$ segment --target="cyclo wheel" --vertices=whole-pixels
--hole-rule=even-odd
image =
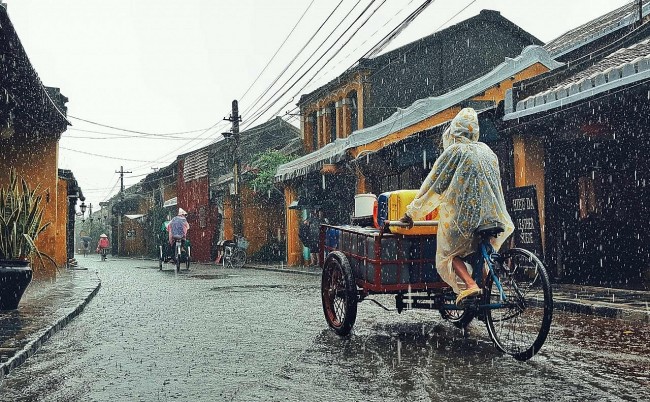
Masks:
[[[181,248],[179,243],[177,243],[176,246],[175,258],[176,262],[176,272],[180,272],[180,268],[181,262],[180,263],[181,255]]]
[[[190,266],[190,248],[188,245],[186,255],[186,269],[189,270]]]
[[[161,246],[159,246],[159,270],[162,270],[163,266],[163,247]]]
[[[358,299],[357,289],[353,272],[345,255],[337,250],[328,255],[323,266],[321,286],[322,305],[326,321],[331,328],[340,336],[345,336],[349,334],[356,320]]]
[[[246,259],[246,252],[242,249],[241,248],[235,247],[232,252],[231,259],[231,266],[235,268],[241,268],[244,266]]]
[[[475,317],[475,312],[467,309],[460,310],[458,309],[446,309],[442,308],[438,310],[440,314],[443,319],[450,322],[459,329],[463,329],[467,327]],[[450,300],[445,304],[451,304],[455,306],[455,300]]]
[[[508,306],[500,309],[490,309],[486,311],[486,323],[488,332],[496,347],[500,350],[511,355],[518,360],[524,361],[529,359],[537,353],[545,342],[551,325],[553,309],[552,291],[548,275],[542,262],[532,253],[523,249],[515,248],[502,253],[495,265],[495,272],[501,283],[506,297]],[[489,275],[486,282],[484,300],[486,304],[500,302],[500,295],[497,287]]]

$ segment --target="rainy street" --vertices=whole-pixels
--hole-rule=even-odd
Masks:
[[[248,269],[234,270],[197,265],[178,274],[168,265],[160,272],[154,260],[110,260],[102,264],[95,255],[78,260],[102,279],[101,289],[82,314],[42,346],[39,352],[3,380],[2,401],[98,401],[121,400],[159,401],[180,400],[186,401],[316,400],[366,400],[371,401],[434,400],[540,400],[549,398],[567,400],[642,400],[650,397],[650,328],[646,325],[558,312],[555,316],[549,339],[538,355],[524,364],[494,349],[481,322],[474,321],[467,336],[431,311],[388,312],[369,302],[361,303],[353,336],[342,340],[326,327],[319,299],[319,277]],[[389,297],[379,299],[391,308]]]

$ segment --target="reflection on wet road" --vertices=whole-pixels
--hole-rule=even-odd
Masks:
[[[368,302],[361,303],[353,336],[341,339],[326,327],[319,297],[319,277],[250,270],[227,270],[196,266],[189,272],[158,271],[154,262],[149,266],[141,261],[110,261],[106,264],[95,263],[103,282],[99,294],[71,324],[48,341],[35,356],[4,380],[1,401],[42,401],[276,401],[346,400],[375,401],[431,400],[595,400],[648,400],[650,396],[650,328],[644,325],[556,312],[549,339],[539,354],[527,363],[519,362],[493,348],[482,322],[474,321],[467,336],[431,311],[387,312]],[[391,308],[391,296],[379,299]]]

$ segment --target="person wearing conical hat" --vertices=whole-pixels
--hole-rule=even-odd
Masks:
[[[102,233],[99,237],[99,241],[96,250],[97,253],[100,253],[102,249],[107,249],[110,247],[110,243],[108,237],[105,233]]]
[[[435,209],[439,207],[439,223],[437,235],[436,268],[442,279],[449,284],[458,296],[456,302],[459,306],[467,297],[479,295],[481,291],[471,276],[462,258],[475,251],[474,231],[483,224],[500,222],[506,230],[491,242],[497,251],[514,230],[514,225],[507,211],[501,183],[498,158],[486,144],[479,142],[479,125],[476,111],[471,108],[463,108],[442,135],[443,150],[422,185],[416,197],[408,207],[402,222],[412,225],[413,220],[419,220]]]
[[[167,227],[169,242],[170,245],[173,245],[175,239],[185,239],[190,226],[186,219],[187,213],[184,209],[180,208],[178,210],[178,215],[173,218],[170,223]]]

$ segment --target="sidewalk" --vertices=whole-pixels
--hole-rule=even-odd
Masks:
[[[634,321],[650,324],[650,291],[641,291],[563,284],[552,284],[554,307],[555,311],[565,311],[590,315]],[[289,267],[282,265],[256,264],[252,263],[245,266],[245,268],[267,270],[288,273],[294,273],[319,276],[322,272],[320,268],[308,267]]]
[[[13,311],[0,312],[0,381],[13,369],[21,364],[38,349],[40,345],[61,329],[82,311],[86,305],[100,289],[100,281],[94,271],[82,270],[72,270],[62,268],[58,274],[55,280],[33,280],[25,292],[20,302],[18,309]]]

